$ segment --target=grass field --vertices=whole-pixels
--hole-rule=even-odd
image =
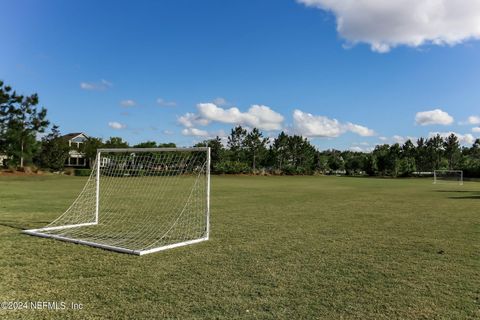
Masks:
[[[52,301],[82,304],[83,310],[0,310],[1,319],[274,319],[480,319],[480,183],[466,182],[464,186],[448,185],[433,185],[429,179],[385,179],[326,177],[212,177],[212,230],[211,241],[140,257],[21,234],[21,229],[42,227],[64,211],[74,199],[86,180],[82,178],[57,176],[38,177],[0,177],[0,301]]]

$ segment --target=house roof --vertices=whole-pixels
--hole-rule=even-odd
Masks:
[[[78,136],[83,135],[86,137],[88,137],[85,133],[81,132],[77,133],[69,133],[62,136],[62,138],[64,138],[68,140],[71,140]]]

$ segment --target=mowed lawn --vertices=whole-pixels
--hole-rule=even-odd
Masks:
[[[73,201],[85,182],[84,178],[60,176],[39,177],[0,177],[0,301],[52,301],[82,304],[83,310],[0,310],[0,319],[318,319],[480,319],[480,182],[467,182],[463,185],[432,185],[431,179],[386,179],[331,177],[276,177],[212,176],[212,192],[211,241],[144,256],[135,256],[21,234],[21,229],[41,227],[62,213]]]

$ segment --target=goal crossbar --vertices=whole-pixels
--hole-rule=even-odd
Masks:
[[[140,148],[98,149],[92,172],[83,190],[67,211],[51,223],[43,228],[24,230],[25,234],[75,243],[129,254],[142,255],[197,243],[208,240],[210,228],[210,148]]]

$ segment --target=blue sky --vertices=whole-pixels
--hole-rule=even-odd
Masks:
[[[438,8],[415,6],[423,1],[401,0],[402,6],[394,6],[384,11],[346,5],[347,1],[314,0],[210,1],[31,1],[19,0],[4,2],[0,14],[0,35],[2,39],[0,54],[0,78],[23,94],[38,92],[42,106],[48,107],[49,119],[65,133],[82,131],[97,137],[121,136],[132,144],[142,141],[173,142],[186,146],[212,135],[226,133],[236,124],[261,127],[267,136],[274,136],[282,129],[307,136],[321,149],[331,148],[367,150],[378,143],[400,141],[408,137],[427,136],[435,132],[457,132],[467,144],[480,135],[480,55],[480,7],[472,0],[461,0],[465,11],[439,14]],[[380,0],[362,0],[355,5],[369,4],[368,8],[375,7]],[[453,0],[444,0],[447,9]],[[389,20],[389,14],[399,18]],[[419,20],[412,16],[428,17]]]

